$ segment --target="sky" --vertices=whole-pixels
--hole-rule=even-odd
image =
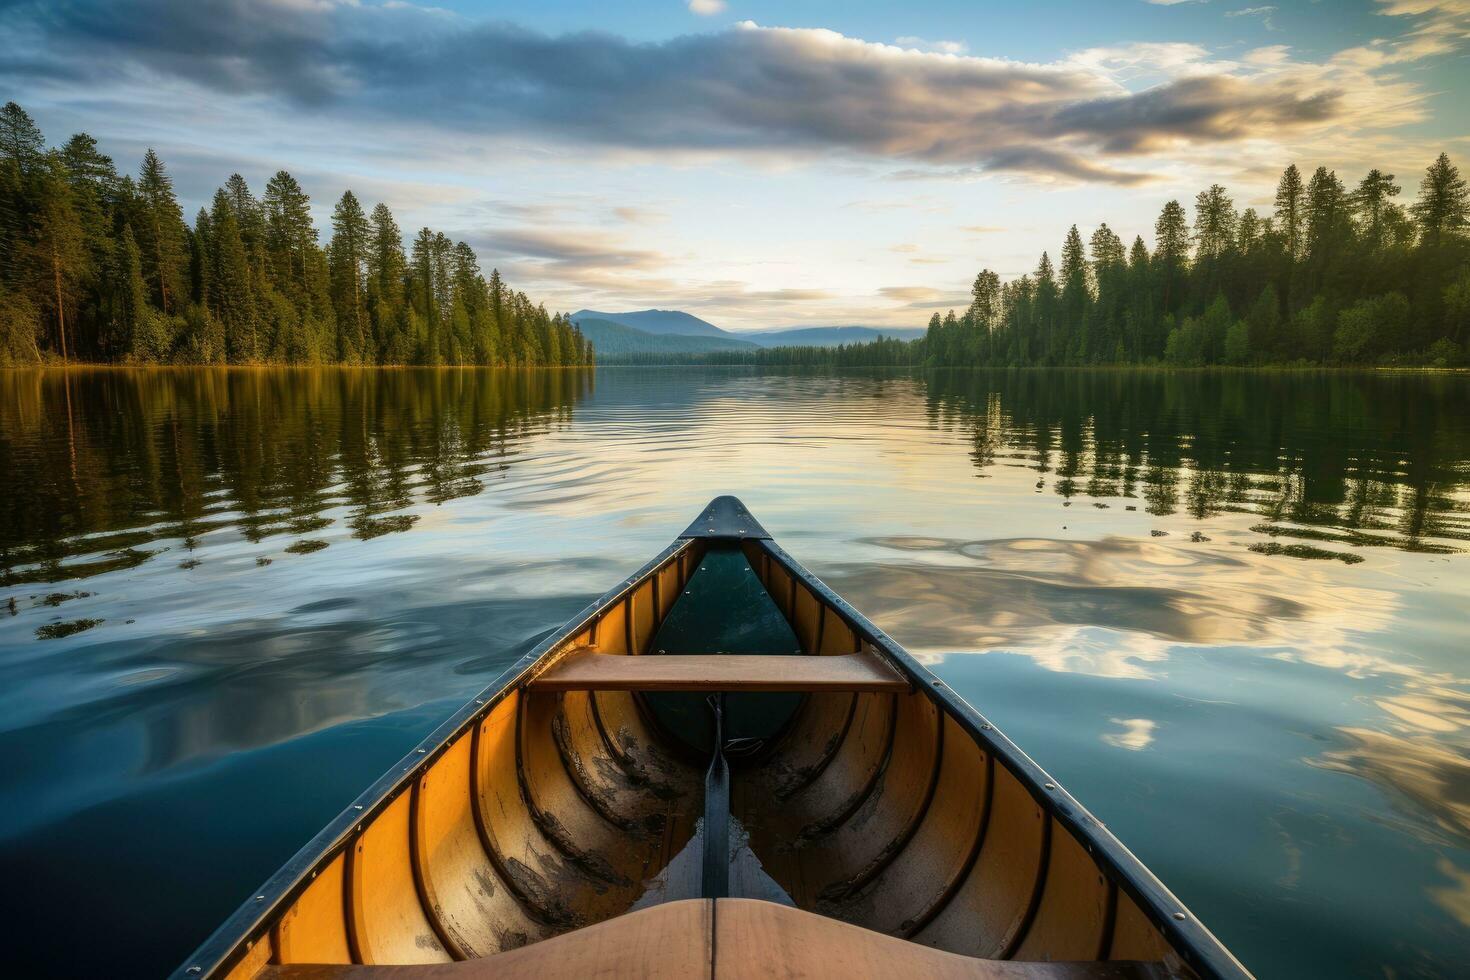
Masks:
[[[189,216],[235,171],[259,191],[275,171],[286,168],[305,186],[322,229],[343,189],[390,206],[408,235],[424,224],[474,246],[482,262],[552,310],[684,309],[731,330],[827,325],[922,326],[933,311],[967,305],[969,285],[982,267],[1011,279],[1033,269],[1043,248],[1055,255],[1071,223],[1086,237],[1100,223],[1149,242],[1160,206],[1221,182],[1241,206],[1266,210],[1283,166],[1329,166],[1352,185],[1372,166],[1397,174],[1407,199],[1439,151],[1470,170],[1470,0],[1044,0],[1037,2],[814,0],[542,0],[522,4],[453,0],[427,6],[399,0],[0,0],[0,97],[26,107],[54,144],[85,130],[128,172],[152,146],[171,171]]]

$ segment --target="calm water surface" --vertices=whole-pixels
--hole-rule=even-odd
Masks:
[[[1081,798],[1262,977],[1453,977],[1470,965],[1470,395],[1467,377],[1030,372],[871,376],[607,368],[598,372],[136,371],[0,372],[0,872],[11,965],[23,974],[168,970],[370,780],[540,637],[659,550],[713,494],[736,492],[793,553],[924,660]]]

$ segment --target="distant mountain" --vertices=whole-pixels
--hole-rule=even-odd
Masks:
[[[829,347],[842,344],[867,343],[882,337],[907,341],[923,337],[927,331],[923,328],[881,328],[862,326],[829,326],[825,327],[796,328],[743,333],[735,335],[764,347],[799,346]]]
[[[571,315],[571,319],[579,323],[583,318],[600,320],[633,328],[650,334],[667,335],[729,337],[733,335],[708,322],[685,312],[674,310],[647,310],[622,313],[609,313],[583,309]]]
[[[572,319],[592,341],[599,354],[609,356],[631,353],[701,353],[742,348],[796,346],[824,347],[869,342],[881,337],[908,341],[925,335],[924,328],[882,328],[863,326],[832,326],[778,329],[748,332],[726,331],[702,319],[682,311],[651,309],[624,313],[609,313],[585,310],[572,314]],[[675,338],[668,345],[657,345],[648,338]],[[709,341],[702,346],[690,345],[693,340]]]
[[[695,336],[653,333],[599,317],[574,314],[573,319],[584,336],[591,342],[599,360],[633,354],[691,354],[730,350],[755,350],[758,345],[723,333],[719,336]]]

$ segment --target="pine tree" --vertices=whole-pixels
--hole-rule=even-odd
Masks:
[[[1292,259],[1300,259],[1304,253],[1304,242],[1303,233],[1306,218],[1305,187],[1299,170],[1294,163],[1286,168],[1278,184],[1275,197],[1275,213],[1277,224],[1283,234],[1287,253]]]
[[[59,156],[45,158],[39,166],[44,170],[36,179],[36,199],[31,227],[26,241],[22,243],[19,257],[39,306],[53,317],[59,351],[64,361],[77,354],[75,344],[68,345],[68,314],[75,300],[81,280],[88,270],[89,257],[82,225],[72,203],[71,189],[65,178],[65,170]]]
[[[374,207],[371,217],[371,237],[367,266],[367,300],[374,338],[374,347],[380,360],[386,363],[406,363],[410,350],[407,313],[403,298],[407,264],[403,249],[401,232],[390,210],[380,202]]]
[[[170,351],[162,349],[161,339],[150,332],[153,323],[148,301],[148,288],[143,277],[141,255],[130,225],[124,225],[113,254],[111,280],[114,284],[110,300],[112,327],[107,348],[115,356],[130,356],[136,360],[148,362],[165,359]]]
[[[44,156],[44,137],[29,115],[16,103],[8,101],[0,111],[0,285],[13,284],[19,268],[17,250],[23,242],[34,200],[30,186],[37,174]]]
[[[351,363],[371,362],[373,357],[364,282],[371,230],[367,217],[351,190],[344,192],[332,214],[333,235],[330,245],[331,290],[340,344],[339,359]]]
[[[174,310],[185,293],[187,278],[186,270],[188,261],[187,230],[184,224],[182,210],[175,196],[172,181],[155,152],[151,148],[146,151],[136,186],[136,200],[141,221],[134,227],[142,257],[145,279],[149,282],[154,300],[167,315]]]
[[[1384,173],[1375,167],[1364,177],[1351,196],[1350,202],[1363,238],[1370,250],[1380,249],[1390,241],[1390,229],[1395,223],[1395,213],[1402,214],[1392,199],[1401,192],[1401,187],[1394,183],[1394,175]]]
[[[210,254],[211,292],[208,305],[220,325],[225,355],[231,363],[254,363],[264,359],[266,353],[261,343],[259,319],[248,256],[233,203],[234,197],[225,187],[215,194],[210,217],[213,233],[212,249]]]
[[[1420,230],[1421,240],[1430,247],[1437,247],[1450,237],[1459,235],[1470,220],[1470,192],[1465,181],[1446,153],[1442,153],[1428,169],[1421,183],[1418,199],[1412,207],[1412,212]]]
[[[1195,212],[1194,240],[1196,244],[1196,261],[1218,260],[1234,245],[1238,219],[1232,200],[1223,186],[1214,183],[1208,190],[1200,192],[1196,197]]]
[[[412,307],[423,325],[425,334],[419,362],[435,367],[442,363],[440,329],[440,309],[437,301],[441,291],[435,278],[439,265],[436,259],[435,235],[429,228],[423,227],[415,238],[411,252],[412,273],[410,278]]]
[[[1170,200],[1163,208],[1155,226],[1156,241],[1154,255],[1154,261],[1159,270],[1163,291],[1162,302],[1164,312],[1171,312],[1182,297],[1178,284],[1188,267],[1189,251],[1189,229],[1184,209],[1177,200]]]
[[[292,175],[283,170],[277,172],[268,183],[263,200],[265,224],[265,250],[270,267],[273,284],[300,306],[307,301],[309,290],[308,273],[309,253],[315,245],[317,234],[310,217],[310,199]]]

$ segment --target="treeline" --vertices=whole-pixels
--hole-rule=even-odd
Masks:
[[[1443,153],[1425,172],[1415,201],[1405,208],[1395,176],[1373,169],[1352,190],[1324,166],[1307,178],[1292,164],[1279,179],[1272,214],[1238,210],[1226,188],[1215,184],[1195,198],[1193,223],[1178,200],[1166,203],[1156,222],[1152,248],[1139,236],[1128,246],[1104,223],[1085,242],[1074,224],[1062,247],[1059,267],[1043,252],[1035,272],[1005,284],[988,268],[975,278],[969,309],[931,318],[922,356],[927,365],[1071,365],[1161,362],[1178,365],[1293,363],[1456,365],[1464,363],[1470,323],[1470,194],[1456,167]]]
[[[924,363],[923,340],[907,341],[881,337],[873,341],[826,347],[810,346],[788,346],[726,350],[697,353],[635,352],[599,357],[599,364],[638,365],[795,366],[831,367],[919,366]]]
[[[307,194],[289,172],[277,172],[258,199],[241,176],[233,174],[188,226],[165,167],[152,150],[146,152],[137,178],[120,174],[92,137],[78,133],[59,149],[47,149],[42,133],[22,108],[11,101],[0,110],[0,365],[61,360],[143,364],[569,365],[592,364],[593,350],[572,323],[505,285],[496,270],[482,276],[472,247],[423,227],[407,250],[390,209],[379,203],[368,213],[349,189],[336,204],[326,247],[319,244]]]

